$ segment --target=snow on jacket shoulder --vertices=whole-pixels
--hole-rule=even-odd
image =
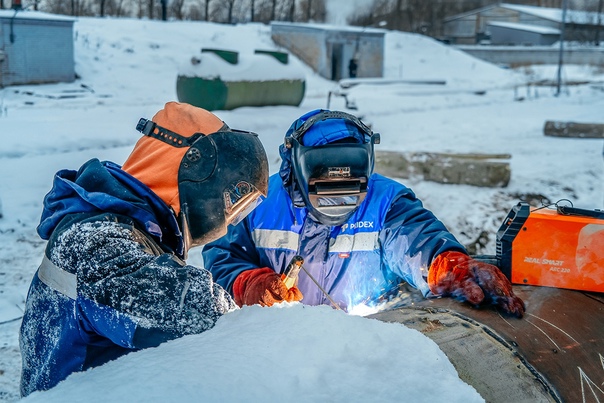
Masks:
[[[270,177],[268,197],[238,226],[230,227],[226,236],[204,247],[203,254],[205,265],[212,273],[216,281],[231,292],[234,279],[243,271],[259,267],[271,267],[277,272],[282,272],[292,257],[297,254],[305,259],[304,266],[342,308],[349,308],[359,304],[375,305],[396,291],[399,283],[403,280],[418,288],[426,295],[430,292],[425,279],[432,258],[447,250],[465,251],[463,247],[438,219],[424,207],[411,190],[397,182],[377,174],[371,176],[368,186],[368,194],[358,210],[341,226],[328,227],[314,221],[308,214],[308,209],[294,206],[279,174]],[[309,276],[300,273],[298,287],[304,296],[303,303],[311,305],[330,303]]]
[[[96,160],[83,167],[66,188],[65,172],[59,174],[47,199],[42,221],[51,228],[44,261],[31,283],[22,324],[20,338],[23,366],[20,392],[25,396],[34,391],[49,389],[72,373],[100,365],[134,350],[158,345],[164,341],[210,329],[223,314],[236,307],[223,288],[216,284],[207,270],[186,265],[162,239],[176,240],[177,235],[165,233],[170,224],[162,223],[166,218],[158,218],[158,211],[140,200],[154,197],[153,193],[143,194],[136,181],[129,181],[122,171],[114,175],[115,166],[108,169]],[[142,209],[136,217],[150,219],[145,222],[114,212],[117,200],[129,200],[123,207],[135,200],[138,192],[141,196],[137,207],[130,206],[131,211]],[[109,175],[105,182],[118,178],[113,185],[118,188],[105,188],[103,193],[96,191],[89,181],[80,180],[84,174],[97,178]],[[95,202],[92,207],[87,194],[93,194]],[[152,237],[147,228],[156,228],[156,235]],[[64,215],[58,205],[70,212]],[[165,213],[172,214],[166,206]],[[179,242],[170,242],[177,247]]]

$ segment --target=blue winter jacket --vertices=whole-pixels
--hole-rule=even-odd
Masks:
[[[234,280],[241,272],[256,268],[269,267],[281,274],[294,255],[301,255],[304,259],[304,266],[343,310],[359,304],[374,305],[384,300],[397,291],[399,283],[406,281],[427,295],[430,291],[425,279],[432,259],[442,252],[452,250],[465,252],[464,248],[446,228],[421,202],[410,189],[395,181],[377,174],[370,176],[367,197],[347,222],[339,226],[326,226],[315,221],[303,205],[291,179],[291,152],[282,145],[280,150],[282,159],[281,171],[269,179],[268,197],[237,226],[230,226],[227,235],[205,246],[203,252],[204,265],[210,270],[216,282],[232,293]],[[309,305],[330,304],[326,296],[305,272],[300,272],[298,286],[304,297],[301,302]],[[312,145],[326,144],[343,136],[333,136],[334,130],[327,130],[322,133],[315,131]]]
[[[112,163],[93,159],[82,166],[78,172],[66,170],[57,173],[51,190],[44,199],[44,209],[38,231],[39,235],[48,241],[44,261],[32,279],[20,332],[20,344],[22,356],[21,394],[25,396],[37,390],[48,390],[72,373],[100,365],[134,350],[153,346],[186,334],[199,333],[212,327],[220,316],[236,306],[224,289],[213,282],[209,271],[185,265],[183,261],[183,241],[175,216],[168,206],[143,184]]]

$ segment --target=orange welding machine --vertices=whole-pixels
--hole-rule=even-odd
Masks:
[[[528,203],[521,202],[512,208],[497,233],[497,264],[513,284],[543,286],[597,292],[604,292],[604,210],[589,210],[557,205],[557,209],[539,208],[531,208]]]

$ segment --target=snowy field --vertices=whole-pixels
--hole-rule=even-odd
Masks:
[[[427,38],[397,31],[386,34],[385,78],[446,80],[446,86],[392,85],[360,85],[351,90],[360,115],[382,135],[381,150],[511,154],[512,179],[506,188],[485,188],[414,181],[405,182],[464,244],[474,244],[479,237],[484,246],[479,253],[495,253],[495,233],[505,215],[517,202],[568,199],[580,208],[604,208],[603,140],[553,138],[542,135],[546,119],[604,123],[604,73],[584,66],[565,66],[563,78],[590,80],[591,84],[563,88],[562,95],[555,97],[555,87],[526,87],[526,79],[556,79],[555,65],[531,69],[530,74],[498,68]],[[140,117],[151,118],[167,101],[176,100],[176,74],[203,46],[248,52],[252,49],[275,49],[268,27],[256,24],[233,26],[204,23],[79,18],[75,24],[76,83],[0,88],[0,198],[3,216],[0,221],[0,401],[17,401],[20,370],[18,330],[29,282],[41,259],[45,243],[35,234],[44,195],[50,188],[54,173],[63,168],[76,169],[91,157],[122,163],[139,137],[134,128]],[[223,401],[264,400],[266,396],[309,396],[309,401],[399,401],[403,392],[407,401],[434,400],[447,396],[447,401],[479,401],[475,391],[459,380],[449,361],[428,338],[406,328],[342,314],[325,307],[311,308],[295,304],[283,308],[247,308],[223,318],[213,330],[138,353],[72,378],[53,391],[31,396],[33,401],[194,401],[201,397],[216,402],[223,390],[229,393]],[[280,164],[277,148],[291,122],[309,110],[327,107],[327,95],[335,83],[322,79],[293,57],[291,61],[306,73],[307,92],[300,107],[248,107],[215,113],[232,127],[259,132],[274,173]],[[444,381],[438,387],[427,385],[425,381],[436,374]],[[199,251],[192,250],[189,263],[202,265]],[[345,109],[342,98],[331,99],[331,109]],[[133,388],[116,387],[128,378]],[[287,342],[294,331],[295,349]]]

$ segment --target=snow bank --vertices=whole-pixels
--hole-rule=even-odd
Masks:
[[[31,394],[24,402],[56,402],[85,401],[138,402],[161,401],[188,402],[212,401],[217,402],[258,402],[272,399],[284,402],[366,402],[373,401],[386,402],[417,401],[478,402],[483,400],[473,388],[460,380],[454,368],[436,344],[419,332],[400,325],[349,315],[326,306],[314,307],[287,303],[272,308],[246,307],[223,316],[213,329],[202,334],[175,340],[155,348],[129,355],[84,373],[74,374],[50,391]]]

